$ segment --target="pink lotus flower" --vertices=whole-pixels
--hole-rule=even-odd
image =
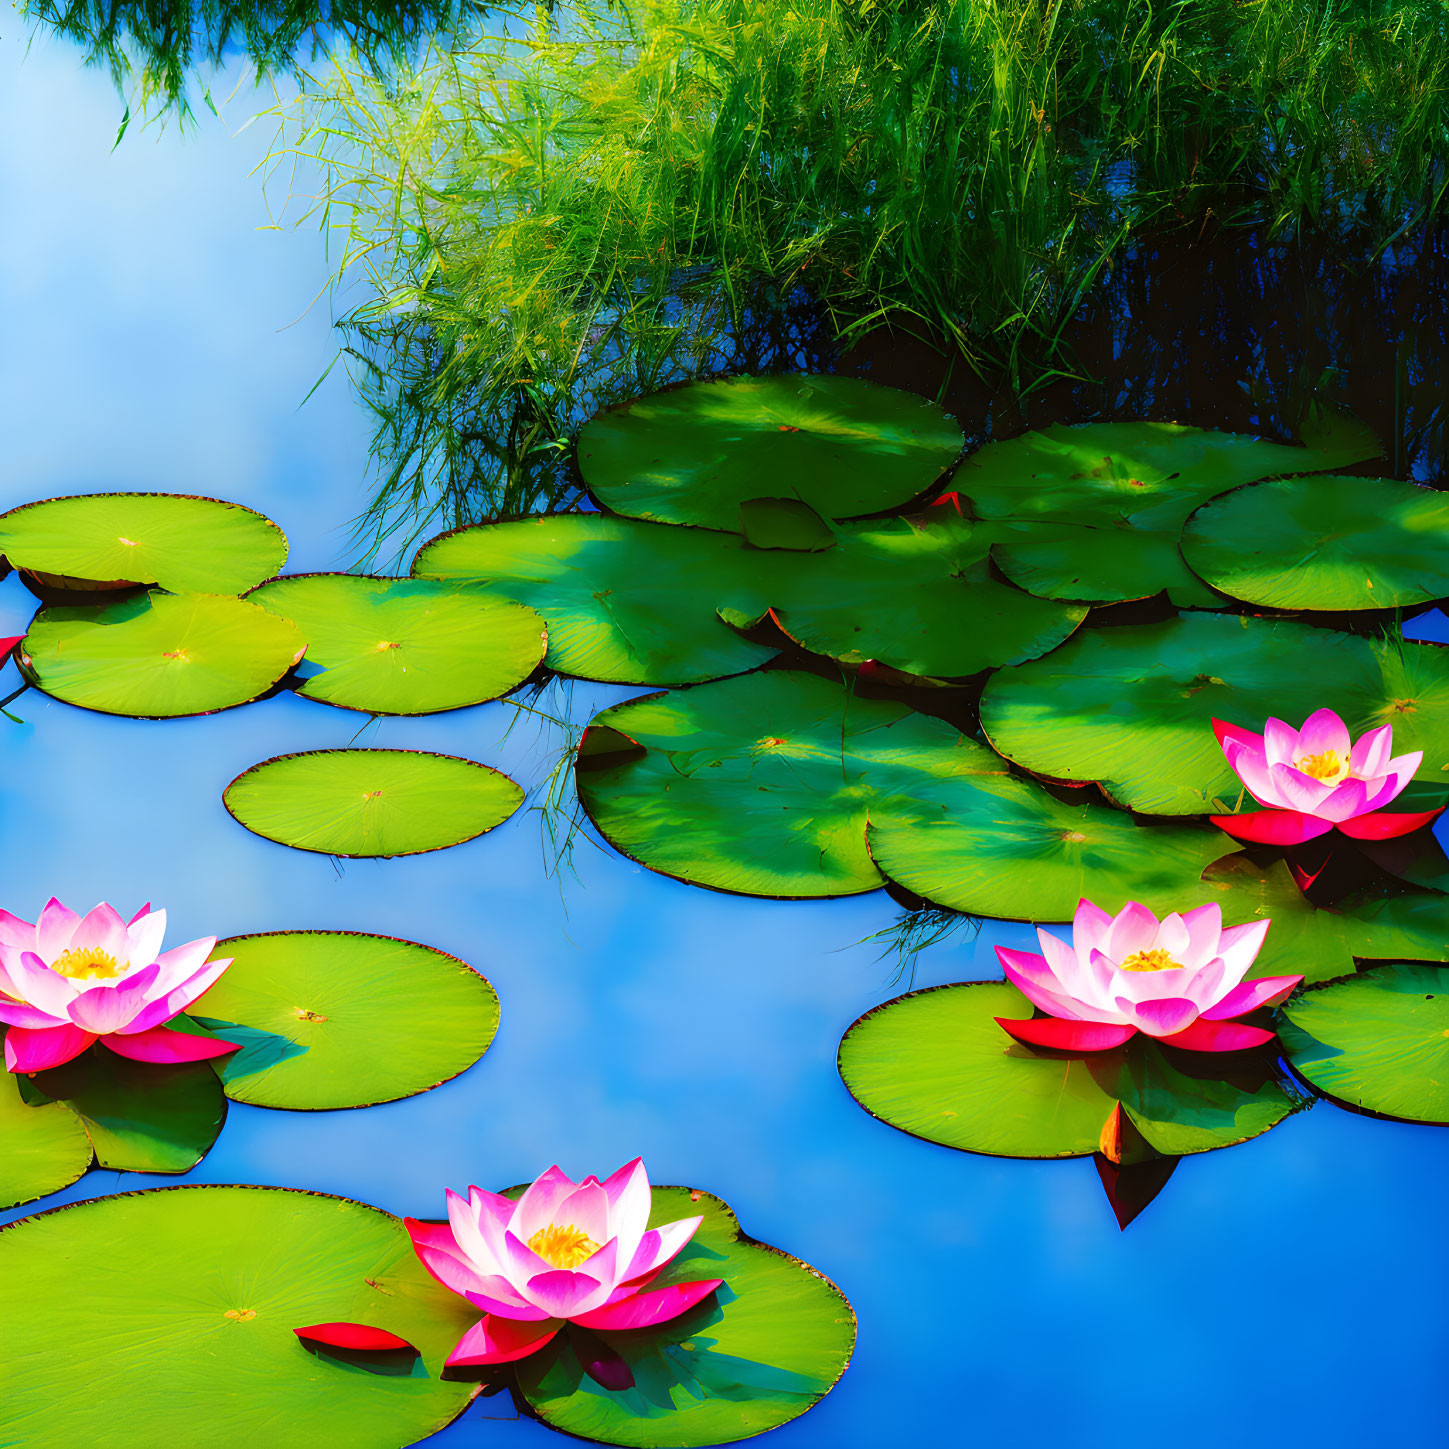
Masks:
[[[1259,952],[1271,922],[1262,920],[1224,929],[1217,902],[1159,919],[1141,903],[1129,902],[1115,917],[1082,899],[1074,916],[1071,946],[1038,928],[1042,955],[999,947],[996,952],[1008,978],[1048,1019],[996,1019],[1011,1036],[1027,1044],[1078,1052],[1115,1048],[1140,1032],[1171,1045],[1197,1051],[1239,1050],[1271,1041],[1275,1033],[1231,1020],[1252,1010],[1283,1001],[1303,977],[1277,977],[1243,981]]]
[[[1237,839],[1285,846],[1296,845],[1337,829],[1355,839],[1384,839],[1409,833],[1435,819],[1443,810],[1389,814],[1377,813],[1405,789],[1423,760],[1421,750],[1392,758],[1392,728],[1387,725],[1366,732],[1355,744],[1345,723],[1330,709],[1316,710],[1298,731],[1277,718],[1269,718],[1263,735],[1213,719],[1213,729],[1229,764],[1253,798],[1268,809],[1243,815],[1213,816],[1213,822]]]
[[[446,1362],[450,1366],[497,1364],[518,1360],[542,1348],[566,1322],[602,1332],[647,1328],[677,1318],[717,1289],[722,1280],[701,1280],[642,1291],[689,1242],[703,1219],[695,1217],[648,1229],[652,1193],[642,1161],[636,1158],[602,1183],[592,1176],[576,1184],[555,1165],[542,1174],[517,1201],[471,1187],[467,1199],[447,1192],[448,1223],[434,1224],[404,1220],[420,1260],[439,1282],[485,1312],[483,1318],[462,1336]]]
[[[145,907],[126,923],[110,905],[100,904],[82,918],[52,897],[33,925],[0,909],[0,1022],[8,1025],[4,1046],[6,1067],[10,1072],[33,1073],[63,1064],[84,1052],[98,1039],[120,1056],[147,1062],[173,1063],[215,1058],[239,1048],[234,1044],[170,1029],[165,1025],[201,995],[231,963],[231,958],[207,961],[217,939],[211,936],[160,953],[167,913]]]

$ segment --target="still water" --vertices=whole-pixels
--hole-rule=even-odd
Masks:
[[[29,916],[53,893],[74,904],[166,905],[172,940],[282,929],[352,929],[412,938],[467,959],[495,983],[504,1016],[495,1047],[462,1078],[408,1101],[361,1111],[306,1114],[233,1106],[218,1144],[186,1181],[281,1184],[349,1195],[400,1213],[437,1216],[444,1186],[514,1184],[556,1160],[574,1175],[605,1171],[642,1152],[656,1181],[698,1185],[727,1199],[750,1234],[807,1260],[841,1284],[860,1318],[858,1356],[834,1394],[772,1437],[784,1449],[859,1449],[884,1443],[1201,1449],[1428,1445],[1442,1438],[1449,1134],[1316,1107],[1246,1145],[1183,1162],[1161,1198],[1122,1234],[1088,1162],[1031,1163],[966,1156],[905,1137],[857,1109],[834,1072],[836,1042],[859,1013],[904,989],[866,938],[897,914],[885,893],[814,905],[729,898],[668,881],[586,843],[554,878],[533,811],[462,847],[410,859],[336,863],[252,837],[223,811],[221,788],[243,768],[277,753],[352,743],[364,718],[285,696],[211,718],[159,723],[105,719],[26,693],[0,723],[0,905]],[[291,572],[348,565],[347,522],[365,502],[366,423],[338,369],[302,408],[298,404],[333,357],[322,242],[313,232],[273,231],[252,169],[267,149],[268,123],[234,134],[259,105],[245,95],[190,135],[133,131],[111,152],[121,108],[103,75],[80,72],[73,52],[38,41],[27,56],[15,23],[0,44],[0,437],[0,505],[103,488],[199,492],[248,503],[277,520],[292,539]],[[550,741],[503,705],[365,726],[358,743],[443,750],[498,765],[526,782],[548,770]],[[1025,943],[1026,929],[1008,924],[925,953],[915,985],[995,975],[991,944]],[[554,1442],[491,1398],[431,1442],[441,1449]],[[177,1180],[95,1172],[41,1206]],[[0,586],[0,633],[20,631],[33,603],[13,577]],[[569,699],[579,719],[632,691],[578,684]]]

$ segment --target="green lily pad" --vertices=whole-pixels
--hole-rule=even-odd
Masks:
[[[57,576],[62,584],[84,586],[85,582],[155,584],[173,592],[238,594],[279,571],[287,555],[287,538],[274,523],[247,507],[214,499],[184,495],[133,493],[108,493],[51,499],[27,504],[0,515],[0,553],[16,568]]]
[[[1164,591],[1179,606],[1214,607],[1218,599],[1188,568],[1177,548],[1183,524],[1199,504],[1240,484],[1285,474],[1323,471],[1380,456],[1379,444],[1366,429],[1348,419],[1327,419],[1308,429],[1307,446],[1297,447],[1162,422],[1122,422],[1050,427],[984,446],[963,461],[952,482],[971,501],[976,517],[1031,524],[998,543],[994,556],[1005,575],[1021,586],[1050,598],[1106,602],[1145,598]]]
[[[1405,1120],[1449,1125],[1449,969],[1415,963],[1398,963],[1376,967],[1296,996],[1283,1008],[1282,1041],[1292,1065],[1313,1087],[1350,1108]]]
[[[412,566],[414,576],[479,581],[494,595],[528,605],[546,620],[548,635],[547,665],[558,672],[588,679],[625,684],[683,684],[743,673],[773,658],[776,651],[744,639],[723,623],[715,610],[719,601],[744,591],[750,599],[763,554],[746,550],[738,536],[675,529],[596,514],[559,514],[458,529],[423,545]]]
[[[815,675],[770,670],[680,692],[625,702],[596,715],[581,743],[576,770],[579,799],[605,838],[620,851],[656,871],[715,889],[780,898],[826,897],[869,891],[884,883],[865,846],[866,815],[880,790],[903,790],[921,773],[1003,768],[995,755],[946,724],[893,703],[862,699]]]
[[[351,1449],[401,1449],[443,1428],[464,1410],[477,1386],[438,1377],[447,1353],[477,1313],[432,1280],[417,1260],[400,1220],[370,1207],[321,1194],[248,1187],[179,1187],[102,1198],[40,1214],[0,1230],[0,1357],[6,1365],[6,1428],[17,1443],[147,1449],[153,1446],[265,1442],[269,1449],[312,1449],[322,1443]],[[352,1372],[309,1355],[291,1330],[330,1320],[386,1325],[422,1349],[422,1369],[412,1376]]]
[[[294,848],[338,856],[387,857],[420,853],[452,846],[481,835],[509,818],[523,800],[523,790],[505,774],[467,759],[418,751],[379,749],[346,749],[315,751],[276,757],[249,768],[226,788],[222,800],[233,817],[252,832]]]
[[[54,607],[43,609],[33,621],[16,657],[27,678],[44,692],[67,703],[103,713],[148,718],[166,718],[211,713],[252,701],[276,684],[301,657],[305,642],[291,623],[242,600],[218,595],[150,592],[96,608]]]
[[[1279,480],[1241,488],[1198,509],[1188,521],[1181,539],[1185,560],[1200,576],[1225,593],[1255,605],[1286,609],[1351,610],[1410,606],[1449,595],[1449,495],[1391,479],[1330,476]]]
[[[804,648],[854,666],[870,659],[909,674],[941,679],[960,678],[1043,654],[1060,644],[1087,615],[1086,605],[1068,606],[1035,597],[994,579],[988,557],[997,530],[968,522],[952,511],[937,507],[920,520],[894,519],[879,523],[836,526],[837,547],[809,555],[779,555],[758,587],[781,629]],[[722,613],[726,620],[744,628],[760,621],[764,608],[740,607],[732,597]]]
[[[981,703],[981,725],[993,745],[1010,760],[1048,778],[1098,782],[1109,797],[1134,810],[1158,814],[1230,813],[1247,797],[1223,757],[1210,725],[1213,717],[1260,732],[1270,715],[1299,724],[1318,707],[1329,706],[1343,717],[1354,735],[1382,724],[1393,725],[1395,752],[1425,751],[1417,780],[1392,808],[1408,810],[1441,803],[1449,788],[1449,652],[1436,645],[1366,639],[1293,621],[1195,613],[1162,622],[1081,632],[1045,658],[1002,670],[989,679]]]
[[[215,1142],[226,1117],[226,1100],[216,1073],[207,1061],[158,1065],[128,1060],[97,1044],[72,1061],[27,1078],[25,1094],[63,1104],[78,1117],[93,1145],[98,1167],[119,1171],[183,1173],[195,1166]]]
[[[1306,1104],[1290,1083],[1263,1066],[1198,1061],[1139,1036],[1114,1051],[1071,1055],[1035,1050],[1008,1037],[995,1018],[1030,1018],[1033,1008],[1015,987],[1005,983],[982,982],[935,987],[907,994],[873,1009],[850,1027],[841,1042],[838,1067],[848,1089],[866,1111],[904,1132],[960,1150],[1011,1157],[1050,1158],[1083,1156],[1098,1151],[1118,1103],[1153,1151],[1178,1156],[1230,1146],[1260,1135]]]
[[[635,518],[729,530],[739,528],[741,504],[764,497],[797,498],[828,519],[857,517],[892,509],[926,492],[959,453],[965,439],[958,424],[938,407],[920,396],[849,377],[795,374],[694,383],[642,398],[601,414],[583,427],[578,440],[578,469],[596,499],[615,513]]]
[[[195,1006],[218,1037],[243,1040],[227,1028],[232,1022],[261,1033],[245,1051],[217,1063],[228,1097],[261,1106],[305,1110],[359,1107],[409,1096],[437,1086],[472,1066],[490,1046],[499,1021],[498,999],[489,982],[460,960],[425,946],[392,938],[344,932],[304,931],[265,933],[222,940],[213,954],[233,957],[233,963]],[[276,1040],[293,1045],[292,1052],[274,1050]]]
[[[298,684],[297,694],[339,707],[386,715],[417,715],[472,706],[501,696],[525,680],[542,661],[547,640],[542,620],[528,608],[498,598],[471,584],[423,579],[394,579],[341,574],[310,574],[275,579],[250,593],[248,600],[295,623],[308,646],[307,665],[322,670]]]
[[[868,840],[873,861],[888,878],[937,904],[975,916],[1044,921],[1068,920],[1083,896],[1114,912],[1133,899],[1161,913],[1195,903],[1202,871],[1232,846],[1216,828],[1195,824],[1148,824],[1094,800],[1065,804],[1039,785],[1006,774],[958,774],[912,780],[910,789],[877,800],[871,807]]]
[[[31,1105],[21,1093],[20,1079],[7,1071],[0,1071],[0,1210],[11,1208],[57,1191],[78,1180],[90,1167],[94,1156],[90,1140],[76,1115],[60,1104]]]
[[[744,1235],[733,1212],[717,1197],[683,1188],[654,1188],[650,1226],[687,1217],[704,1216],[694,1239],[649,1288],[707,1278],[725,1280],[719,1292],[685,1317],[654,1330],[603,1335],[608,1346],[629,1364],[635,1387],[608,1391],[584,1373],[568,1332],[517,1365],[517,1383],[529,1409],[551,1428],[605,1443],[651,1449],[674,1446],[698,1449],[752,1437],[798,1417],[831,1390],[848,1365],[855,1339],[855,1319],[848,1302],[835,1285],[806,1264]]]

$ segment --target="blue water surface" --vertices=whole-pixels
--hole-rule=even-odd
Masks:
[[[904,988],[867,938],[896,915],[885,893],[817,905],[729,898],[666,880],[588,844],[554,877],[534,811],[461,848],[404,860],[338,863],[264,842],[239,828],[221,807],[221,788],[245,767],[277,753],[351,743],[365,720],[286,695],[208,719],[159,723],[105,719],[30,694],[12,706],[25,724],[0,723],[0,904],[31,917],[51,893],[73,904],[166,905],[172,941],[266,930],[340,927],[414,938],[467,959],[495,983],[504,1013],[497,1043],[478,1066],[435,1092],[371,1110],[307,1114],[234,1106],[218,1145],[186,1181],[280,1184],[346,1194],[400,1213],[438,1216],[445,1186],[514,1184],[557,1161],[574,1175],[605,1171],[642,1152],[656,1180],[700,1186],[727,1199],[750,1234],[808,1260],[842,1286],[859,1316],[859,1351],[845,1380],[818,1408],[770,1436],[783,1449],[992,1443],[1096,1449],[1417,1446],[1444,1442],[1446,1133],[1376,1121],[1320,1105],[1248,1145],[1184,1161],[1164,1194],[1127,1233],[1119,1232],[1089,1161],[1032,1163],[967,1156],[905,1137],[856,1108],[834,1071],[837,1040],[856,1016]],[[266,121],[235,134],[261,103],[246,95],[189,134],[133,130],[111,151],[121,107],[105,76],[80,70],[75,51],[38,40],[28,55],[14,24],[0,45],[0,439],[0,504],[99,489],[190,490],[250,503],[286,528],[294,572],[350,563],[346,523],[366,501],[366,421],[339,368],[299,407],[334,355],[323,244],[315,231],[273,230],[254,169],[272,140]],[[448,750],[539,779],[554,741],[501,704],[444,716],[366,726],[360,743]],[[495,1397],[428,1442],[442,1449],[555,1442]],[[1005,925],[925,953],[916,985],[995,975],[990,945],[1025,940],[1025,928]],[[95,1172],[42,1206],[174,1180]],[[34,603],[13,578],[0,585],[0,633],[20,631]],[[631,691],[579,684],[570,701],[579,718]]]

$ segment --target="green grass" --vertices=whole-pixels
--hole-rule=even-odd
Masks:
[[[298,154],[321,161],[325,180],[314,214],[337,240],[338,296],[356,378],[376,416],[377,494],[366,524],[394,545],[438,525],[569,502],[568,438],[582,416],[620,399],[717,368],[801,365],[816,342],[842,346],[884,323],[911,328],[1024,392],[1073,367],[1061,335],[1090,288],[1128,245],[1162,231],[1249,224],[1274,237],[1307,228],[1340,236],[1346,259],[1366,262],[1398,234],[1442,213],[1449,176],[1449,9],[1439,0],[854,0],[632,0],[613,8],[567,5],[491,17],[486,32],[379,80],[370,66],[347,63],[312,74],[277,146],[279,177]]]

